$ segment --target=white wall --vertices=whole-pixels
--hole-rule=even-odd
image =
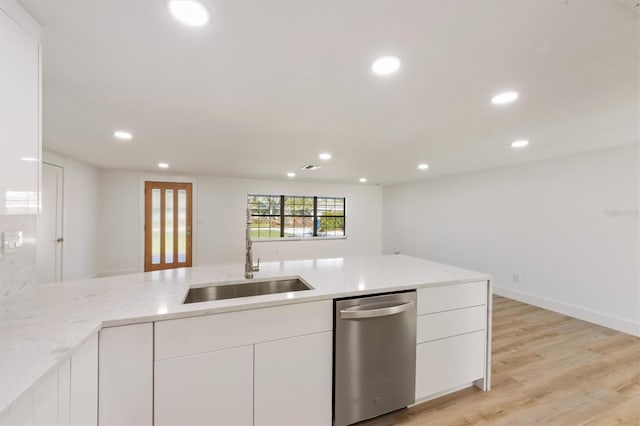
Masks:
[[[62,273],[64,281],[92,278],[97,275],[97,240],[98,218],[98,189],[99,169],[48,150],[43,150],[43,161],[59,166],[64,169],[63,191],[64,195],[63,208],[63,266]]]
[[[185,180],[194,182],[194,228],[193,232],[194,266],[208,264],[235,262],[244,263],[244,250],[246,199],[247,193],[260,193],[294,195],[341,196],[347,197],[346,239],[301,241],[254,242],[254,260],[261,257],[261,261],[331,257],[360,254],[379,254],[381,250],[381,205],[382,191],[380,187],[365,185],[346,185],[306,183],[291,181],[275,181],[212,177],[208,176],[188,177],[175,177],[160,175],[166,180]],[[157,180],[159,176],[137,172],[102,170],[100,181],[100,191],[99,270],[102,275],[143,270],[143,180]]]
[[[493,274],[496,293],[634,334],[640,334],[639,228],[638,211],[639,187],[638,146],[629,146],[505,168],[385,187],[383,193],[383,252],[388,253],[398,250],[404,253]]]

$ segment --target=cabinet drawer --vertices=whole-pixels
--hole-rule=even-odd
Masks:
[[[484,377],[485,330],[475,332],[438,340],[417,345],[416,360],[416,402],[434,394],[448,390]]]
[[[132,325],[104,328],[99,332],[98,421],[99,425],[152,425],[153,411],[153,323],[143,323]]]
[[[332,425],[332,370],[333,336],[332,331],[263,343],[255,345],[254,365],[254,426],[278,425],[276,426]]]
[[[198,425],[216,426],[249,425],[253,423],[253,370],[254,347],[250,345],[235,348],[161,361],[155,363],[154,380],[154,415],[153,424],[157,426]],[[137,423],[120,423],[124,425],[133,425]],[[152,423],[138,423],[147,425]]]
[[[417,343],[421,343],[471,332],[486,329],[486,305],[454,310],[424,315],[417,317]]]
[[[488,286],[486,281],[475,282],[434,287],[418,289],[418,299],[417,314],[420,315],[480,305],[485,305],[487,302],[487,290]]]
[[[155,322],[155,359],[160,360],[212,351],[319,332],[329,331],[333,329],[332,300],[304,303],[202,316]]]

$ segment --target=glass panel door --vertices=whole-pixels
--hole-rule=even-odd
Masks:
[[[149,271],[192,266],[191,253],[192,214],[192,184],[188,183],[156,182],[145,182],[145,271]]]

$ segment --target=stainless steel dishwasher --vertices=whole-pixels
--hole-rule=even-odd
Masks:
[[[334,387],[333,418],[335,426],[342,426],[355,423],[406,407],[415,402],[416,332],[416,291],[347,299],[338,299],[334,301]]]

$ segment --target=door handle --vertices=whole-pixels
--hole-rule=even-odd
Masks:
[[[56,242],[59,243],[61,243],[65,240],[62,238],[57,238]]]
[[[357,310],[363,306],[354,306],[340,311],[340,319],[357,319],[370,318],[393,315],[404,312],[412,308],[415,303],[412,300],[401,304],[388,307],[363,310]]]

